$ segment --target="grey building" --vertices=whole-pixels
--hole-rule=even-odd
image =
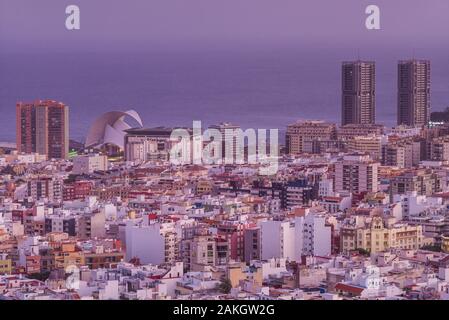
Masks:
[[[398,125],[404,124],[411,126],[423,126],[428,124],[430,117],[430,61],[426,60],[413,60],[399,61],[398,66],[398,75],[397,120]]]
[[[342,67],[342,125],[353,124],[375,124],[375,62],[369,61],[359,61],[343,62]]]

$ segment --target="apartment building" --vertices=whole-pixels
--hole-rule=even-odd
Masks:
[[[46,199],[50,202],[61,202],[63,199],[63,192],[62,185],[63,187],[63,182],[60,178],[52,176],[41,176],[30,179],[27,183],[27,196],[32,198],[32,200],[37,201]]]
[[[72,172],[79,175],[84,174],[89,174],[93,173],[97,171],[106,171],[108,168],[108,160],[107,156],[98,154],[92,154],[88,155],[84,155],[76,156],[73,160],[73,167]]]
[[[433,194],[442,190],[442,182],[441,178],[437,173],[430,169],[416,169],[404,171],[398,175],[391,178],[390,183],[390,195],[391,197],[398,194],[403,194],[415,191],[418,195],[425,195],[429,196]]]
[[[209,235],[196,235],[191,239],[183,240],[181,249],[183,252],[185,268],[191,271],[199,271],[204,270],[204,266],[215,266],[217,263],[217,251],[216,240]]]
[[[383,136],[370,135],[368,136],[358,136],[351,139],[347,142],[347,151],[351,153],[365,153],[371,156],[373,160],[380,160],[382,153],[382,148]]]
[[[411,60],[399,61],[398,66],[398,88],[397,121],[398,125],[405,124],[411,126],[423,126],[428,124],[430,117],[430,86],[431,82],[430,75],[430,60],[417,60],[413,59]]]
[[[335,192],[342,192],[359,193],[364,192],[377,192],[379,185],[379,175],[378,177],[379,162],[373,161],[369,156],[355,155],[347,155],[335,164]]]
[[[48,159],[67,159],[69,148],[69,108],[63,103],[51,100],[39,101],[31,103],[18,103],[16,107],[17,125],[17,140],[16,138],[18,152],[31,153],[37,153],[42,155],[46,155]]]
[[[388,166],[392,166],[400,168],[410,168],[418,165],[422,158],[422,143],[419,141],[408,141],[402,142],[389,143],[383,146],[382,157],[382,164]]]
[[[331,140],[336,140],[337,134],[337,130],[335,124],[322,121],[303,121],[292,124],[287,127],[286,138],[286,146],[288,154],[297,155],[305,152],[304,147],[306,141]]]
[[[449,161],[449,136],[444,136],[442,137],[436,138],[431,141],[429,150],[430,152],[430,160],[437,161]]]
[[[380,124],[345,124],[347,125],[339,126],[337,134],[339,140],[347,141],[352,139],[356,137],[367,136],[379,136],[384,134],[384,126]]]
[[[343,62],[341,71],[342,77],[342,125],[351,124],[375,124],[375,110],[376,106],[375,91],[376,93],[375,87],[376,83],[375,78],[375,62],[371,61],[351,61]]]
[[[282,258],[294,260],[298,258],[298,254],[295,250],[295,224],[290,221],[266,221],[261,223],[260,227],[261,249],[261,260],[267,260],[273,258]]]

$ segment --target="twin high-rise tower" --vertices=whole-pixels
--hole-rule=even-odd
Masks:
[[[398,85],[397,108],[397,125],[421,126],[425,125],[429,122],[430,116],[430,61],[426,60],[409,60],[398,62]],[[342,67],[342,125],[351,124],[375,124],[375,63],[371,61],[360,61],[343,62]]]
[[[429,122],[430,118],[430,61],[426,60],[410,60],[406,61],[400,61],[398,65],[398,104],[397,123],[413,126],[421,126],[425,125]]]
[[[356,61],[354,62],[343,62],[342,67],[342,125],[351,124],[375,124],[375,63],[368,61]]]

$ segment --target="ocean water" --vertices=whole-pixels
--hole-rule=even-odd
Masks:
[[[356,59],[351,50],[318,50],[308,49],[245,51],[207,51],[128,53],[32,53],[0,54],[0,141],[15,141],[15,105],[17,101],[32,101],[38,99],[52,99],[61,101],[70,106],[70,133],[72,139],[83,140],[89,127],[96,117],[107,111],[135,109],[141,116],[145,126],[191,126],[193,120],[201,120],[204,126],[224,121],[232,122],[246,128],[277,128],[284,132],[287,125],[299,119],[319,119],[340,122],[340,66],[342,61]],[[390,126],[396,122],[396,61],[408,57],[394,51],[384,50],[363,58],[376,61],[376,76],[377,122]],[[432,110],[441,110],[449,106],[449,54],[433,50],[423,57],[432,60]]]

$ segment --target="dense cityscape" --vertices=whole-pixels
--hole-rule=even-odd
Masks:
[[[397,72],[397,127],[387,128],[375,121],[376,92],[375,61],[342,62],[341,125],[318,120],[301,121],[288,125],[279,150],[277,173],[261,176],[258,164],[240,163],[186,164],[177,166],[170,161],[172,148],[180,141],[171,139],[172,127],[146,128],[137,111],[113,110],[95,118],[83,144],[69,139],[69,107],[62,102],[47,100],[16,103],[16,143],[2,144],[0,162],[0,300],[149,300],[182,299],[205,300],[314,300],[381,299],[389,300],[449,299],[449,123],[443,120],[445,113],[430,113],[430,60],[399,61]],[[223,134],[223,143],[230,140],[234,147],[238,124],[222,123],[210,127]],[[236,159],[236,148],[231,148],[231,158]]]

